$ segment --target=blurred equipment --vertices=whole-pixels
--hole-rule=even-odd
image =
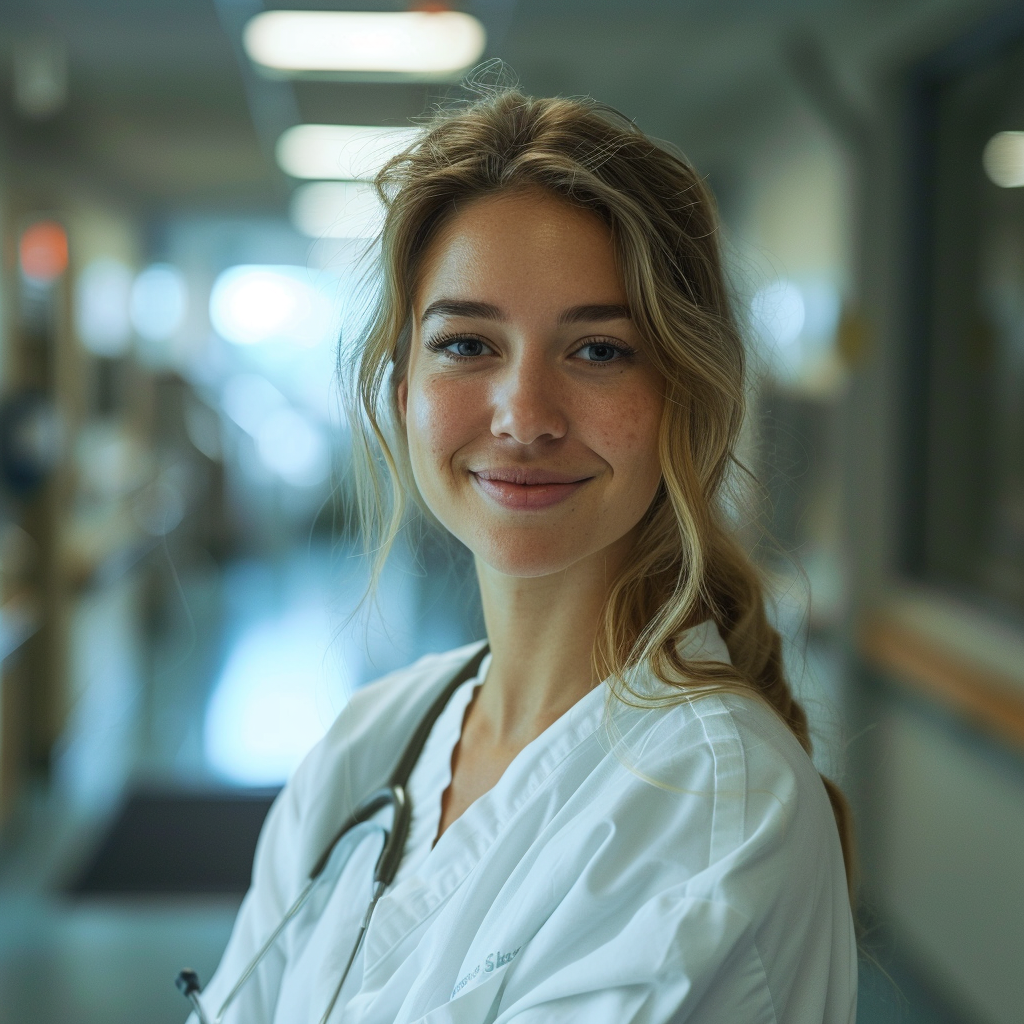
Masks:
[[[57,279],[66,269],[68,262],[68,244],[66,232],[60,224],[54,221],[47,220],[34,223],[23,232],[19,245],[19,260],[23,276],[29,283],[40,286],[48,285]]]
[[[29,495],[41,486],[56,466],[60,458],[62,433],[58,413],[52,401],[43,392],[28,390],[0,400],[0,479],[8,491],[19,496]]]

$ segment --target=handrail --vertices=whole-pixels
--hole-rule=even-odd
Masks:
[[[902,621],[898,612],[872,614],[863,624],[860,635],[861,650],[866,659],[888,675],[952,709],[984,730],[1024,750],[1024,693],[1017,682],[967,656],[950,642],[943,642],[919,628]]]

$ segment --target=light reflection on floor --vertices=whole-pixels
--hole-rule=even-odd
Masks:
[[[238,639],[211,694],[204,721],[204,754],[211,770],[229,782],[240,785],[270,785],[282,783],[290,775],[306,752],[320,739],[329,723],[335,718],[353,684],[343,662],[338,673],[325,673],[325,657],[332,636],[328,619],[321,605],[313,603],[291,609],[279,617],[254,624]],[[324,694],[325,712],[318,714],[318,695]]]
[[[203,717],[203,754],[207,768],[222,779],[240,785],[270,785],[282,783],[337,716],[355,688],[407,664],[426,651],[443,650],[474,638],[475,607],[462,608],[458,601],[439,601],[445,591],[460,584],[445,565],[424,566],[399,548],[386,569],[374,599],[362,604],[368,581],[365,561],[347,548],[300,551],[278,565],[256,562],[233,565],[224,576],[227,650]],[[443,619],[436,614],[440,606],[446,611]]]

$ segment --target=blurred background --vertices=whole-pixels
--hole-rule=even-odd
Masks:
[[[377,605],[354,616],[367,572],[346,507],[348,435],[334,377],[338,337],[352,336],[373,285],[360,272],[379,214],[364,182],[431,104],[454,94],[466,68],[500,57],[532,94],[593,94],[690,155],[719,198],[731,277],[756,364],[745,453],[765,492],[748,520],[771,575],[794,680],[813,717],[819,765],[842,782],[855,805],[861,854],[861,1024],[1021,1024],[1024,1000],[1024,7],[982,0],[466,0],[462,3],[268,4],[255,0],[0,0],[0,1022],[175,1022],[187,1016],[172,979],[184,964],[209,977],[227,938],[269,799],[359,686],[427,651],[446,649],[482,635],[475,586],[466,554],[432,536],[412,537],[391,559]]]

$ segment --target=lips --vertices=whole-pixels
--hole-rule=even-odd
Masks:
[[[538,468],[526,467],[492,468],[472,471],[471,475],[482,492],[503,507],[512,510],[538,510],[548,508],[565,500],[594,478]]]

